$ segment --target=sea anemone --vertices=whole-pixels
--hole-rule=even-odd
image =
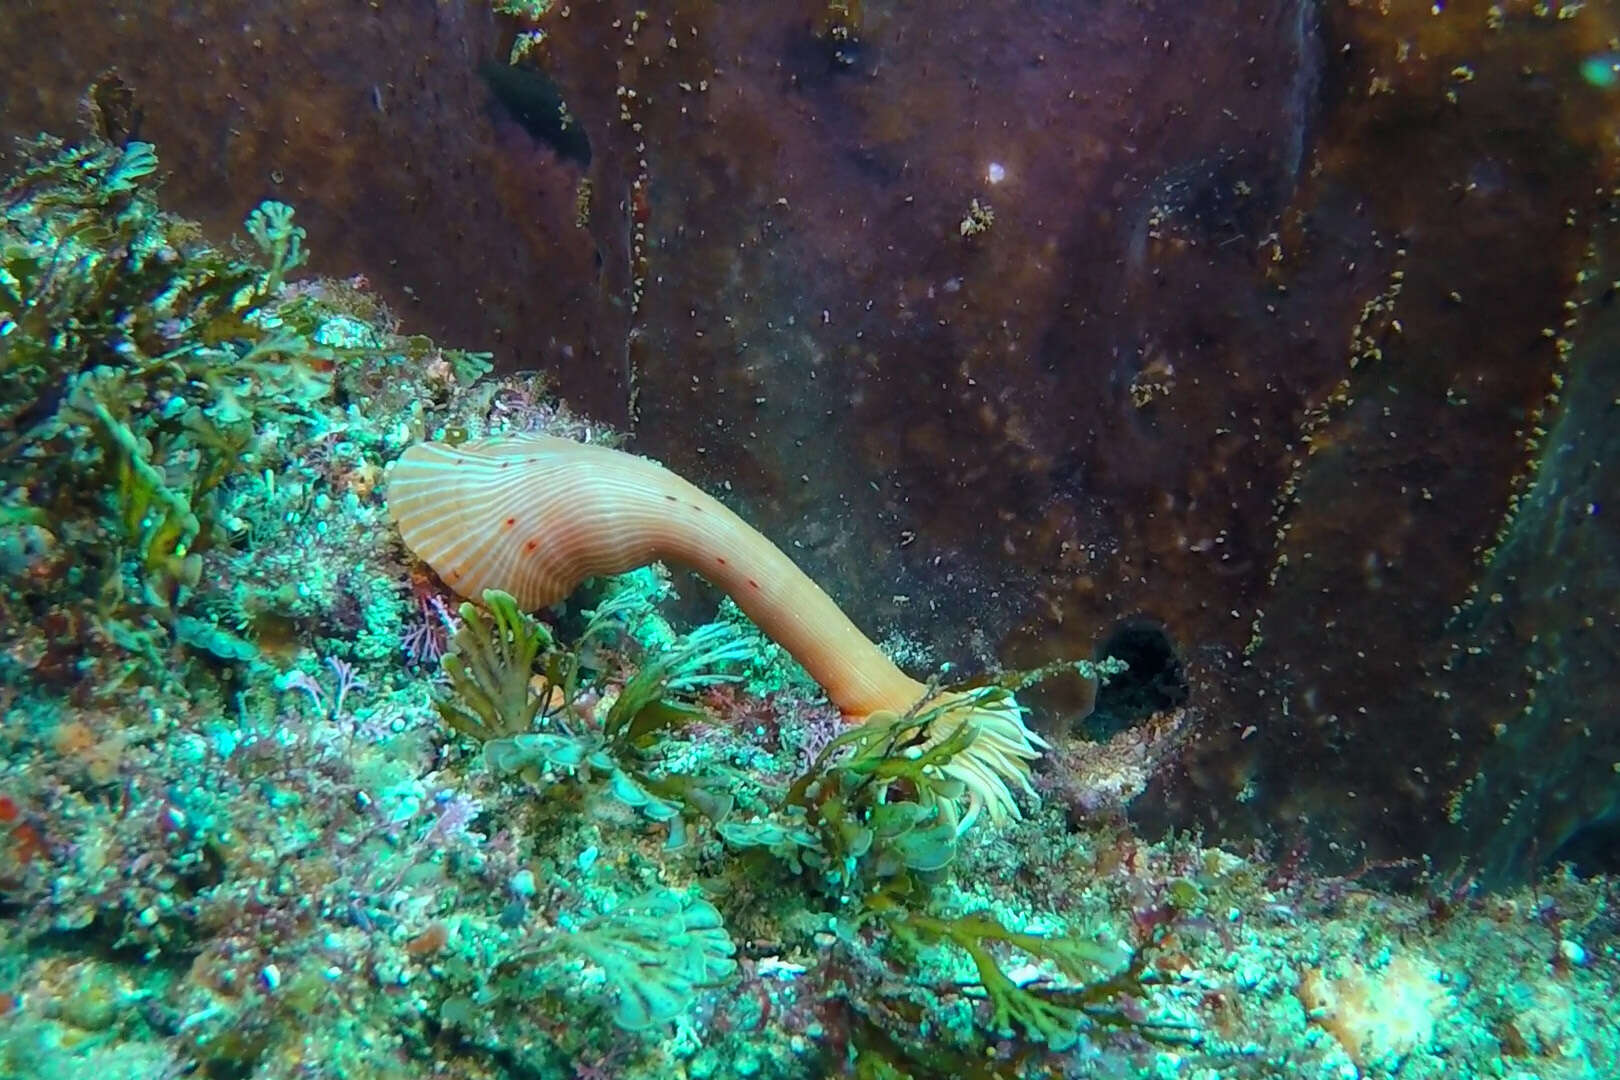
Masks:
[[[852,724],[879,714],[904,714],[925,705],[931,744],[973,724],[976,737],[942,769],[949,778],[961,781],[970,799],[969,822],[980,808],[997,823],[1019,815],[1011,786],[1030,792],[1029,764],[1046,744],[1023,723],[1023,711],[1010,693],[995,688],[936,692],[902,672],[789,557],[722,503],[655,462],[618,450],[545,435],[525,435],[461,444],[422,443],[409,448],[393,468],[388,483],[388,508],[407,546],[463,597],[478,597],[487,589],[503,590],[528,611],[560,601],[588,577],[623,572],[659,560],[694,570],[728,593],[752,620],[803,665]]]

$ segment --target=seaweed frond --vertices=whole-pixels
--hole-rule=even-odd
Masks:
[[[498,590],[486,590],[483,596],[484,610],[469,602],[460,606],[462,621],[441,661],[454,695],[434,702],[443,720],[456,731],[483,742],[530,733],[545,703],[531,686],[538,657],[555,643],[550,633],[539,621],[521,611],[512,596]]]

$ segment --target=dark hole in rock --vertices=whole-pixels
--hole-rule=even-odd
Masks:
[[[1161,624],[1152,619],[1137,618],[1121,621],[1104,641],[1097,654],[1098,663],[1113,658],[1128,664],[1129,669],[1111,678],[1098,691],[1094,708],[1082,725],[1083,735],[1101,740],[1134,726],[1155,714],[1179,707],[1188,700],[1189,689],[1182,663],[1175,646]]]

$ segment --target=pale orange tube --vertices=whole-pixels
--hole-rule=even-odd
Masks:
[[[460,594],[475,599],[490,587],[508,592],[528,611],[560,601],[588,577],[627,571],[657,561],[693,569],[727,593],[761,630],[782,646],[810,673],[847,717],[859,721],[879,712],[905,713],[923,698],[927,687],[903,673],[790,558],[723,504],[662,466],[626,452],[544,435],[528,435],[460,445],[425,443],[410,447],[392,469],[388,484],[388,508],[408,547]],[[982,695],[961,694],[931,725],[935,739],[955,730],[960,722],[975,723],[980,734],[946,771],[961,778],[994,819],[1017,815],[1007,779],[1027,788],[1028,762],[1038,756],[1041,740],[1026,728],[1011,695],[1001,694],[990,705]]]

